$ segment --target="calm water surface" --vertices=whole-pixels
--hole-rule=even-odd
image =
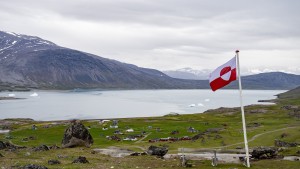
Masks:
[[[216,92],[209,90],[132,90],[110,91],[83,91],[79,92],[69,91],[37,91],[26,92],[1,92],[0,96],[13,96],[27,99],[13,100],[0,100],[0,119],[9,118],[31,118],[37,120],[51,120],[80,119],[94,119],[113,118],[161,116],[170,113],[190,114],[191,113],[201,113],[206,110],[221,107],[239,107],[239,94],[238,90],[220,90]],[[257,100],[272,99],[276,97],[274,95],[284,92],[283,90],[243,90],[243,99],[244,105],[254,104],[258,104]]]

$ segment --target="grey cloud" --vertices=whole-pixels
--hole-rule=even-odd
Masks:
[[[300,41],[300,1],[296,0],[225,0],[112,0],[42,0],[10,0],[1,2],[0,11],[0,24],[2,29],[9,31],[39,36],[66,47],[73,48],[146,67],[161,69],[168,69],[186,67],[195,67],[212,68],[229,58],[237,47],[246,53],[249,58],[251,55],[276,57],[276,62],[268,62],[267,66],[276,67],[281,60],[287,71],[289,66],[300,67],[299,45]],[[297,61],[285,63],[285,59],[280,58],[285,51],[292,58]],[[261,69],[260,64],[248,59],[249,64],[254,65],[251,69],[255,69],[255,65]],[[261,58],[262,63],[268,60]]]

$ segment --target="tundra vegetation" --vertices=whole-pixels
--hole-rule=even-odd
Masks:
[[[62,148],[62,140],[66,129],[73,123],[69,121],[34,121],[30,119],[6,119],[0,120],[0,128],[11,131],[0,134],[0,143],[8,145],[0,145],[0,165],[4,168],[22,167],[29,164],[44,166],[48,168],[167,168],[182,168],[179,158],[174,158],[166,159],[148,155],[143,155],[119,157],[112,157],[109,155],[102,154],[96,149],[107,149],[114,148],[143,153],[151,146],[166,147],[168,150],[167,154],[178,154],[178,148],[205,148],[213,150],[220,149],[225,151],[244,147],[243,140],[241,114],[239,108],[219,108],[199,114],[194,114],[182,115],[173,113],[162,117],[156,117],[91,120],[82,120],[81,122],[88,130],[93,139],[93,143],[90,147],[82,146],[71,148]],[[298,88],[284,94],[280,95],[278,99],[272,101],[277,104],[269,105],[251,105],[245,107],[248,139],[250,149],[261,146],[268,147],[278,147],[278,156],[300,156],[300,90]],[[288,161],[281,158],[274,159],[251,160],[251,168],[286,168],[295,169],[299,167],[299,161]],[[190,167],[197,168],[213,168],[210,160],[189,160]],[[242,164],[224,163],[219,163],[217,168],[245,168]],[[85,163],[77,162],[82,159]],[[289,147],[289,142],[293,145]]]

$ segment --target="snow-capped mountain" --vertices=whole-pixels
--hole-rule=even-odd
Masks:
[[[0,86],[25,86],[37,88],[54,89],[92,88],[112,88],[135,89],[171,88],[201,88],[208,87],[207,82],[198,82],[194,80],[184,80],[171,78],[158,70],[143,68],[130,64],[128,64],[79,51],[58,46],[51,42],[34,36],[30,36],[7,32],[0,31]]]
[[[207,69],[199,70],[194,69],[187,67],[186,68],[176,69],[178,70],[174,70],[162,71],[166,74],[171,77],[181,79],[186,79],[203,80],[207,80],[212,70]]]
[[[190,68],[179,69],[173,72],[180,72],[181,76],[176,76],[166,71],[167,75],[160,71],[154,69],[142,68],[131,64],[123,63],[118,61],[105,58],[84,52],[67,48],[61,47],[49,41],[33,36],[22,35],[14,33],[0,31],[0,90],[14,90],[18,88],[59,89],[89,88],[116,89],[209,89],[208,75],[212,70],[194,70]],[[242,77],[243,85],[243,89],[291,89],[300,85],[300,75],[296,75],[277,72],[272,72]],[[225,88],[238,88],[237,80]],[[206,79],[204,80],[185,80],[187,79]]]

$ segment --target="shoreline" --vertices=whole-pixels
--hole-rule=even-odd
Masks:
[[[9,97],[0,97],[0,100],[14,100],[25,99],[27,98],[23,98]]]

